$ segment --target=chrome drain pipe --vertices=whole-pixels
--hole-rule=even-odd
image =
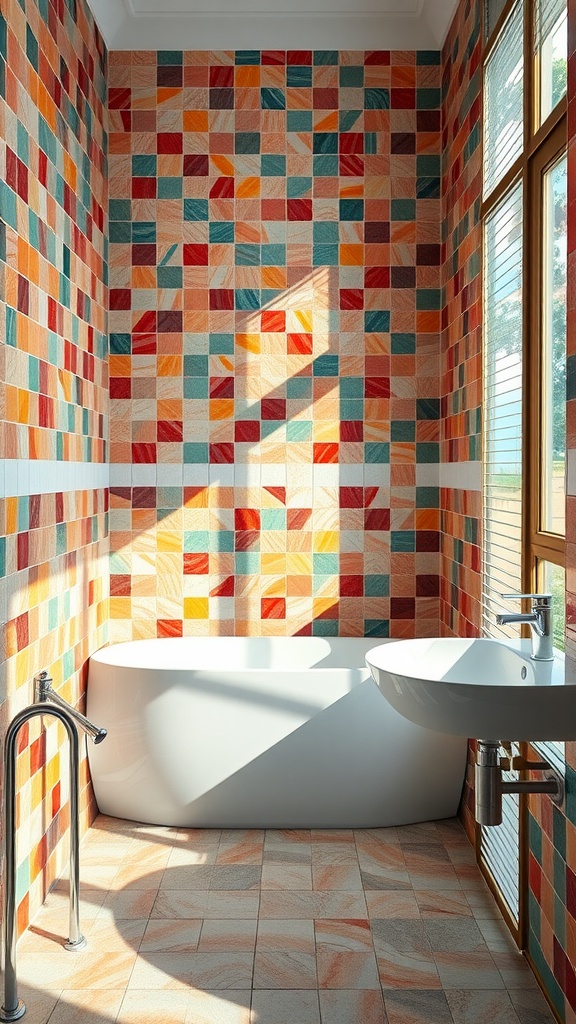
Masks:
[[[500,741],[490,740],[478,740],[475,767],[475,817],[479,824],[489,826],[502,824],[502,796],[507,793],[528,794],[547,794],[558,806],[562,805],[564,798],[564,781],[546,760],[531,762],[519,757],[513,758],[511,762],[506,758],[501,759],[499,753]],[[543,780],[519,780],[511,782],[502,780],[502,770],[526,770],[541,771],[545,774]]]
[[[16,777],[17,739],[20,728],[34,717],[49,716],[57,719],[65,728],[69,739],[70,796],[69,923],[69,936],[64,948],[71,951],[81,950],[87,944],[80,930],[79,913],[79,738],[77,721],[98,743],[106,737],[106,731],[95,726],[59,698],[57,703],[64,706],[47,706],[45,696],[41,702],[29,706],[16,715],[7,729],[4,748],[3,843],[5,885],[2,930],[2,954],[0,962],[3,988],[3,1000],[0,1010],[0,1022],[18,1021],[26,1013],[26,1005],[19,999],[16,962],[17,926],[16,887]],[[42,673],[34,682],[51,682],[47,673]]]

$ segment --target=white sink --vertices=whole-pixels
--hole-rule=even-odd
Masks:
[[[366,661],[381,692],[397,711],[412,722],[436,731],[476,738],[500,740],[561,740],[576,739],[576,684],[565,679],[564,658],[558,657],[552,662],[538,662],[530,659],[530,641],[513,641],[505,643],[490,639],[435,638],[392,641],[373,648],[366,654]]]

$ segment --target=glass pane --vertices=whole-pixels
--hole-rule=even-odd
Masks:
[[[564,651],[565,645],[565,571],[564,567],[545,561],[539,561],[539,568],[542,572],[543,590],[552,594],[553,632],[553,646],[560,651]]]
[[[484,317],[485,321],[484,354],[484,514],[483,591],[484,631],[491,635],[515,635],[512,628],[495,626],[495,614],[502,606],[500,595],[506,592],[522,590],[521,560],[522,548],[522,199],[522,185],[517,185],[486,218],[484,243],[485,261]]]
[[[520,155],[523,147],[523,3],[519,0],[508,18],[497,43],[488,60],[485,70],[484,103],[484,196],[488,195]]]
[[[544,174],[543,190],[544,214],[544,270],[543,327],[542,464],[542,482],[541,529],[560,534],[565,534],[566,369],[567,197],[567,161],[564,157]]]
[[[567,82],[567,6],[565,0],[538,0],[536,12],[536,51],[540,59],[540,123],[543,122],[566,92]]]

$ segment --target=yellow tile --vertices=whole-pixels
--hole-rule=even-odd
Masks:
[[[191,597],[189,598],[184,598],[184,619],[208,619],[208,606],[209,608],[208,598]]]
[[[339,533],[336,531],[318,531],[314,533],[313,542],[313,550],[316,552],[338,552]]]

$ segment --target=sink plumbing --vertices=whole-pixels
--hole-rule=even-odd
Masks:
[[[564,800],[564,780],[546,760],[530,761],[521,756],[500,756],[500,742],[492,740],[478,740],[477,745],[475,769],[475,818],[482,825],[499,825],[502,821],[502,795],[508,793],[547,794],[556,805],[561,806]],[[502,780],[502,771],[543,771],[543,780],[518,780],[510,782]]]

